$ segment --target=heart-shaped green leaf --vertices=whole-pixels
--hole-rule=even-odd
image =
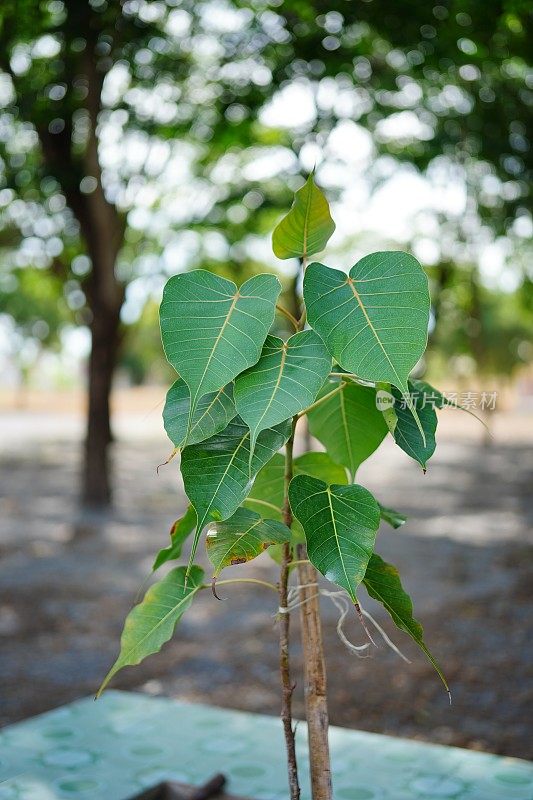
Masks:
[[[326,347],[320,338],[314,331],[309,330],[294,334],[287,342],[277,337],[268,335],[260,358],[257,363],[236,378],[234,392],[236,410],[251,430],[251,452],[253,453],[257,436],[262,431],[290,418],[299,413],[313,403],[331,368],[331,358]]]
[[[193,444],[209,438],[225,428],[236,415],[233,399],[233,388],[231,384],[215,392],[203,396],[199,400],[187,434],[189,422],[190,402],[190,392],[188,386],[182,379],[178,378],[168,391],[163,412],[164,427],[170,439],[176,448],[181,448],[186,444]]]
[[[323,339],[332,355],[344,369],[353,373],[362,379],[374,382],[389,382],[404,392],[408,392],[407,377],[426,348],[430,302],[427,277],[417,260],[407,253],[392,251],[375,253],[361,259],[350,271],[349,275],[314,262],[307,268],[304,280],[304,296],[309,324]]]
[[[416,410],[419,422],[424,433],[423,439],[416,421],[401,392],[393,387],[392,392],[395,400],[394,409],[396,420],[393,435],[395,441],[401,449],[420,464],[425,471],[427,467],[427,462],[434,452],[436,447],[435,434],[437,426],[437,415],[431,403],[426,402],[424,391],[419,391],[410,380],[408,383],[410,399]]]
[[[280,259],[295,258],[306,258],[323,250],[335,229],[335,224],[331,216],[328,203],[324,195],[314,182],[314,175],[310,174],[303,187],[296,192],[293,205],[287,215],[282,219],[273,232],[272,242],[274,254]]]
[[[422,626],[413,616],[413,605],[411,599],[403,588],[398,571],[393,565],[387,563],[378,555],[374,553],[371,558],[364,577],[364,584],[370,596],[381,603],[388,612],[397,627],[407,633],[418,645],[434,667],[448,692],[449,688],[446,680],[440,667],[424,643]]]
[[[139,664],[144,658],[159,651],[164,643],[170,639],[178,621],[191,604],[195,595],[202,585],[204,571],[199,566],[193,566],[185,582],[186,571],[185,567],[178,567],[169,572],[163,579],[149,588],[142,601],[131,610],[126,619],[121,639],[121,646],[119,656],[106,676],[98,692],[98,697],[116,673],[124,667]]]
[[[348,469],[353,480],[358,468],[380,445],[387,433],[387,428],[381,412],[376,408],[376,394],[374,389],[349,382],[342,389],[307,414],[310,433],[321,442],[334,460]],[[329,393],[338,385],[338,381],[331,380],[327,382],[321,390],[319,397]]]
[[[266,466],[261,469],[246,500],[245,505],[263,515],[277,519],[281,519],[281,510],[283,505],[285,460],[281,454],[276,454]],[[328,453],[320,452],[307,452],[293,460],[293,475],[306,474],[322,480],[326,483],[347,484],[347,476],[344,468],[332,460]]]
[[[189,388],[191,399],[189,426],[194,418],[200,398],[227,385],[241,372],[258,361],[265,340],[275,316],[275,307],[281,288],[278,280],[274,275],[264,274],[252,277],[238,289],[234,283],[204,270],[196,270],[171,277],[165,286],[160,311],[161,333],[166,357]]]
[[[373,551],[380,520],[380,511],[377,503],[369,491],[358,485],[328,485],[324,482],[306,475],[298,475],[291,482],[289,489],[290,504],[294,515],[302,525],[305,533],[309,559],[321,574],[347,591],[353,602],[357,603],[356,591],[365,574],[369,560]]]
[[[266,519],[246,508],[239,508],[232,517],[223,522],[213,523],[208,529],[206,539],[206,547],[208,556],[214,568],[214,577],[217,577],[223,568],[232,565],[245,563],[257,557],[270,546],[290,541],[291,532],[284,524],[276,520]]]
[[[170,532],[171,544],[167,547],[160,550],[153,563],[152,570],[155,571],[166,562],[178,559],[181,555],[183,544],[194,529],[197,521],[196,514],[192,506],[189,505],[184,515],[178,520],[173,525]]]
[[[225,520],[232,516],[247,496],[251,488],[254,477],[259,471],[287,441],[291,430],[290,421],[262,432],[258,437],[254,453],[250,460],[250,431],[240,418],[236,417],[225,430],[204,442],[188,446],[182,451],[181,470],[186,493],[196,511],[198,519],[189,565],[192,564],[201,532],[208,522]]]

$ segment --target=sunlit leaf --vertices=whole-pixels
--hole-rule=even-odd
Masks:
[[[331,358],[321,338],[313,331],[307,330],[293,335],[286,342],[277,337],[268,335],[260,358],[257,363],[236,378],[234,391],[236,410],[251,430],[251,451],[253,452],[257,435],[262,431],[296,415],[313,403],[331,368]]]
[[[250,431],[240,418],[236,417],[225,430],[204,442],[185,447],[182,454],[181,469],[186,493],[197,513],[198,520],[189,565],[193,561],[200,534],[207,523],[213,521],[222,521],[231,517],[242,503],[250,491],[254,477],[284,444],[290,435],[291,423],[287,422],[259,434],[253,455],[250,460]]]
[[[207,394],[218,391],[232,381],[240,372],[256,363],[275,315],[275,307],[281,288],[278,280],[274,275],[264,274],[252,277],[238,289],[234,283],[204,270],[195,270],[171,277],[165,286],[160,311],[161,333],[166,357],[190,389],[191,401],[189,427],[194,419],[200,398]]]
[[[294,459],[294,475],[306,474],[330,484],[339,484],[343,485],[348,483],[346,472],[343,466],[335,461],[329,453],[321,452],[307,452]]]
[[[233,399],[233,388],[231,384],[215,392],[203,396],[199,400],[187,435],[190,407],[190,393],[187,384],[179,377],[168,391],[163,412],[164,428],[175,447],[180,448],[186,444],[193,444],[209,438],[225,428],[236,415]]]
[[[370,596],[380,602],[388,612],[398,628],[406,632],[419,646],[434,667],[448,692],[448,685],[440,667],[428,649],[424,641],[422,625],[413,616],[413,605],[411,599],[403,588],[398,571],[393,565],[387,563],[378,555],[374,553],[371,558],[364,577],[364,584]]]
[[[380,520],[379,506],[369,491],[358,485],[328,485],[324,482],[306,475],[298,475],[292,480],[289,490],[290,503],[294,515],[302,525],[305,533],[309,559],[321,574],[347,591],[353,602],[357,603],[356,591],[365,574],[370,557],[373,551]]]
[[[163,579],[149,588],[142,601],[131,610],[126,619],[121,639],[121,644],[119,656],[106,676],[98,692],[99,696],[114,675],[124,667],[138,664],[146,657],[159,651],[164,643],[170,639],[178,621],[191,604],[203,581],[203,569],[194,565],[189,572],[187,584],[185,581],[186,567],[178,567],[169,572]]]
[[[282,523],[271,519],[265,519],[257,513],[245,508],[239,508],[232,517],[223,522],[213,523],[208,529],[206,539],[206,547],[208,556],[214,568],[214,576],[218,576],[223,568],[232,565],[245,563],[255,558],[265,551],[268,547],[290,541],[292,532]]]
[[[307,415],[311,434],[321,442],[334,460],[348,469],[353,479],[358,468],[380,445],[387,433],[387,428],[381,413],[376,407],[376,393],[374,389],[349,382],[342,390],[320,404]],[[333,390],[338,383],[332,380],[327,382],[318,396],[322,396]]]
[[[404,392],[408,391],[407,378],[426,348],[430,302],[427,277],[417,260],[407,253],[392,251],[374,253],[361,259],[350,271],[349,275],[317,263],[311,264],[307,269],[304,280],[304,296],[309,324],[323,339],[332,355],[344,369],[365,380],[389,382]]]
[[[323,250],[335,229],[335,224],[332,220],[327,200],[322,192],[315,184],[313,174],[311,174],[302,188],[296,192],[293,205],[288,213],[280,222],[273,232],[272,243],[274,253],[279,259],[296,258],[306,258]]]
[[[196,511],[189,505],[184,515],[173,524],[170,532],[171,544],[167,547],[160,550],[155,559],[152,569],[154,571],[170,560],[177,560],[181,555],[183,544],[194,529],[196,525]]]

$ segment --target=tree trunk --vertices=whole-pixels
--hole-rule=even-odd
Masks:
[[[123,242],[125,219],[121,218],[115,206],[107,200],[102,183],[102,173],[99,158],[97,130],[103,77],[96,69],[94,55],[95,42],[87,50],[84,61],[88,84],[87,108],[91,122],[84,160],[85,173],[97,179],[94,191],[84,196],[78,217],[92,263],[92,270],[84,286],[88,302],[92,313],[91,330],[92,346],[89,364],[88,389],[88,415],[82,488],[83,506],[104,508],[110,505],[112,492],[111,487],[109,448],[112,439],[110,417],[110,397],[119,344],[120,312],[124,298],[124,290],[115,273],[116,260]]]
[[[64,114],[64,127],[59,131],[51,132],[47,119],[37,127],[46,169],[59,182],[71,210],[79,223],[81,236],[91,263],[91,273],[81,282],[92,315],[90,325],[92,342],[88,379],[88,416],[81,493],[83,505],[90,507],[105,507],[110,504],[111,496],[109,461],[109,448],[111,433],[109,405],[112,381],[119,343],[120,310],[124,299],[124,288],[115,273],[116,260],[123,242],[126,219],[106,197],[102,180],[102,171],[99,159],[98,122],[102,108],[101,95],[105,74],[97,52],[101,14],[93,11],[89,2],[70,2],[69,15],[76,11],[80,17],[77,21],[86,34],[86,44],[80,57],[74,56],[68,42],[65,49],[73,75],[81,74],[87,81],[86,109],[89,121],[85,151],[81,153],[73,146],[73,119],[70,112],[69,93],[66,101],[69,112]],[[81,191],[81,181],[86,175],[96,180],[96,186],[89,192]]]
[[[85,508],[104,508],[110,505],[112,496],[110,460],[109,454],[111,439],[110,398],[119,342],[120,309],[95,309],[91,327],[91,336],[92,342],[88,373],[88,406],[82,484],[82,502]]]

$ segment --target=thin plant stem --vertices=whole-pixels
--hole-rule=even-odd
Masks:
[[[343,382],[333,390],[317,400],[297,416],[298,419],[306,415],[320,405],[344,389],[347,384]]]
[[[290,616],[287,609],[288,605],[289,564],[292,557],[292,550],[290,544],[286,542],[282,549],[282,561],[280,569],[279,592],[279,607],[284,610],[279,615],[279,664],[282,692],[281,716],[286,744],[290,800],[299,800],[300,794],[295,745],[295,736],[292,718],[292,696],[294,688],[291,677],[289,656]],[[293,455],[294,435],[296,423],[295,418],[291,435],[286,444],[285,459],[283,521],[289,529],[292,524],[292,514],[288,498],[288,489],[293,473]]]
[[[275,584],[260,579],[250,578],[236,578],[234,579],[229,579],[217,580],[216,585],[218,587],[222,585],[245,583],[255,584],[271,589],[276,592],[278,592],[278,589]],[[201,588],[203,589],[208,588],[212,588],[211,585],[205,584]]]
[[[279,304],[276,304],[276,309],[284,316],[290,321],[296,331],[300,330],[299,329],[299,323],[297,319],[292,315],[290,311]]]
[[[248,497],[246,502],[261,505],[266,507],[278,513],[282,510],[274,504],[260,499]]]
[[[362,386],[369,387],[374,387],[376,384],[370,381],[365,381],[360,379],[355,375],[350,373],[342,372],[337,372],[333,371],[335,372],[330,372],[329,377],[339,377],[345,380],[350,380]]]

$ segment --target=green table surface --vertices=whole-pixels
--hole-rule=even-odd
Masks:
[[[0,730],[0,800],[52,800],[68,798],[83,800],[124,800],[144,788],[165,779],[199,783],[220,770],[229,776],[229,791],[262,800],[288,800],[282,734],[277,718],[190,704],[138,694],[109,691],[96,703],[91,697]],[[452,797],[456,800],[533,800],[533,765],[524,761],[333,727],[330,735],[333,767],[335,800],[433,800]],[[304,725],[297,726],[297,746],[303,787],[302,800],[309,800]]]

